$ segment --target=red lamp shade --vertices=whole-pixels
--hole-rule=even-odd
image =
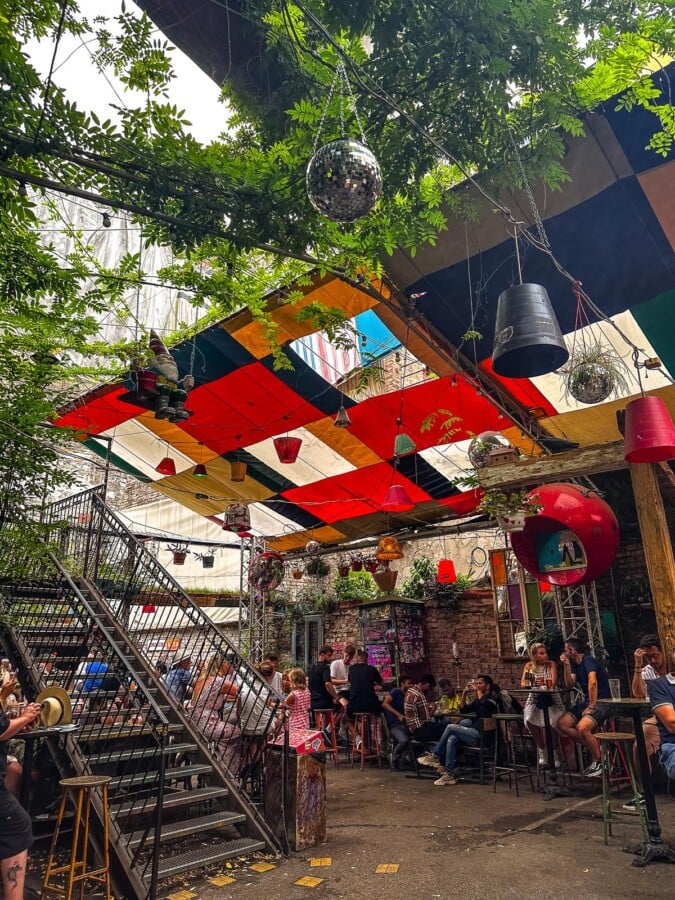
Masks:
[[[275,437],[273,441],[280,462],[288,464],[294,463],[297,459],[302,442],[301,438],[289,436]]]
[[[195,466],[193,473],[193,476],[198,478],[205,477],[208,475],[207,469],[204,463],[200,463]]]
[[[625,459],[631,463],[652,463],[669,460],[675,457],[675,429],[668,409],[663,399],[657,396],[645,396],[631,401],[627,404],[625,412]]]
[[[169,476],[176,475],[176,469],[174,460],[167,456],[162,459],[155,469],[159,474]]]
[[[413,509],[415,505],[410,498],[403,486],[394,484],[390,487],[382,504],[382,510],[391,513],[400,513],[409,511]]]
[[[457,577],[454,562],[448,559],[441,559],[438,563],[436,582],[441,584],[454,583],[457,581]]]
[[[142,613],[146,614],[150,614],[155,612],[157,607],[153,604],[145,604],[142,609]]]

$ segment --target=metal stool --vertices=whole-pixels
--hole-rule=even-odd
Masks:
[[[315,727],[323,733],[324,739],[326,746],[325,753],[333,755],[335,767],[339,767],[339,750],[337,742],[337,733],[335,719],[335,710],[331,709],[313,709]],[[328,736],[329,740],[325,740]]]
[[[71,900],[75,888],[79,883],[79,892],[81,900],[85,898],[85,883],[89,880],[105,885],[106,900],[113,900],[110,879],[108,806],[108,786],[112,776],[99,775],[71,777],[61,780],[60,785],[64,788],[42,888],[42,897],[51,892],[63,896],[67,900]],[[101,817],[103,825],[103,865],[87,869],[90,831],[90,816],[92,801],[92,789],[101,787]],[[70,859],[68,864],[60,866],[55,865],[55,855],[68,797],[72,789],[75,808]],[[63,887],[51,883],[51,878],[66,873],[65,883]]]
[[[495,739],[495,759],[493,769],[493,792],[496,792],[497,776],[501,773],[507,773],[509,780],[509,789],[513,778],[517,796],[519,796],[518,780],[528,776],[532,792],[534,792],[534,785],[531,768],[524,745],[525,736],[523,715],[514,713],[498,713],[493,716],[497,724]],[[517,760],[513,734],[511,730],[512,726],[516,727],[520,743],[522,762]],[[500,750],[505,754],[505,759],[501,763]]]
[[[376,758],[381,767],[381,754],[379,730],[379,715],[372,713],[353,713],[355,722],[352,748],[351,761],[352,767],[355,758],[360,758],[360,767],[363,772],[366,759]]]
[[[635,738],[634,734],[622,732],[603,732],[595,735],[601,746],[603,816],[604,834],[604,843],[608,845],[608,839],[612,834],[612,824],[618,816],[633,818],[633,814],[627,811],[612,809],[610,792],[611,782],[611,772],[613,760],[613,750],[620,750],[622,762],[626,769],[628,778],[632,789],[638,815],[638,823],[642,829],[644,842],[649,840],[646,817],[646,813],[632,759],[632,745]]]

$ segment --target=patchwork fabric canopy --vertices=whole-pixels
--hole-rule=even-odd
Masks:
[[[55,424],[87,433],[86,445],[104,457],[110,439],[110,461],[192,510],[220,522],[227,507],[236,502],[248,504],[252,529],[281,551],[301,549],[309,539],[333,543],[470,514],[479,502],[476,490],[459,490],[454,481],[470,468],[466,453],[470,438],[486,430],[500,431],[526,454],[541,452],[471,378],[463,375],[410,327],[404,312],[378,283],[383,302],[330,276],[318,278],[296,303],[269,308],[294,369],[276,371],[263,327],[244,310],[171,350],[183,378],[196,358],[195,385],[185,402],[191,418],[177,424],[158,418],[139,401],[132,375],[122,384],[102,386],[64,410]],[[627,392],[604,403],[585,407],[564,394],[562,377],[555,373],[531,379],[504,379],[493,374],[490,364],[497,296],[516,280],[515,249],[502,221],[489,207],[473,225],[453,222],[434,247],[424,247],[414,259],[401,251],[385,263],[389,275],[438,335],[467,355],[465,332],[479,332],[469,353],[515,408],[553,438],[585,445],[619,440],[615,411],[641,390],[631,359],[633,344],[646,357],[659,356],[662,369],[641,372],[645,390],[662,396],[675,416],[675,156],[665,160],[644,149],[655,126],[646,113],[611,111],[587,119],[587,137],[573,140],[566,162],[572,179],[562,191],[537,198],[553,254],[613,321],[597,321],[590,312],[584,332],[595,342],[612,345],[626,362]],[[335,348],[296,316],[300,308],[315,301],[339,308],[351,319],[376,357],[403,345],[434,374],[410,384],[399,384],[357,403],[333,386],[359,363],[359,347],[349,354]],[[522,246],[523,280],[546,286],[569,347],[579,339],[573,286],[556,269],[549,255]],[[387,516],[381,506],[392,484],[402,485],[415,507],[409,512]],[[281,463],[272,440],[285,434],[303,439],[296,462]],[[395,459],[394,440],[402,432],[415,443],[415,451]],[[529,212],[526,197],[515,194],[504,202],[524,219]],[[175,461],[176,475],[161,477],[154,468],[167,454]],[[248,463],[245,482],[233,481],[231,465],[237,461]],[[332,420],[343,404],[352,424],[338,429]],[[196,464],[206,464],[207,477],[194,478]]]

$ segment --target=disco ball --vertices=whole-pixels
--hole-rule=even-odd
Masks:
[[[379,164],[373,153],[364,145],[351,139],[343,138],[331,142],[318,149],[308,163],[306,174],[306,188],[310,201],[317,211],[328,218],[338,222],[347,223],[353,222],[366,215],[376,203],[382,191],[382,178]]]
[[[321,546],[319,542],[315,540],[311,540],[306,543],[305,551],[309,554],[313,554],[319,552]]]
[[[567,377],[567,386],[570,394],[580,403],[589,404],[599,403],[607,399],[615,389],[615,381],[613,373],[599,363],[587,362],[582,362],[572,368]]]
[[[489,461],[489,455],[493,450],[510,448],[512,445],[502,434],[492,431],[486,431],[473,438],[469,445],[468,452],[469,459],[474,468],[478,469],[487,465]]]

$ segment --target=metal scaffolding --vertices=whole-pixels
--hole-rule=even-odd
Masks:
[[[565,587],[555,587],[555,593],[556,615],[565,640],[572,637],[582,640],[589,646],[591,654],[598,658],[602,658],[606,655],[599,607],[595,582],[590,583]]]

